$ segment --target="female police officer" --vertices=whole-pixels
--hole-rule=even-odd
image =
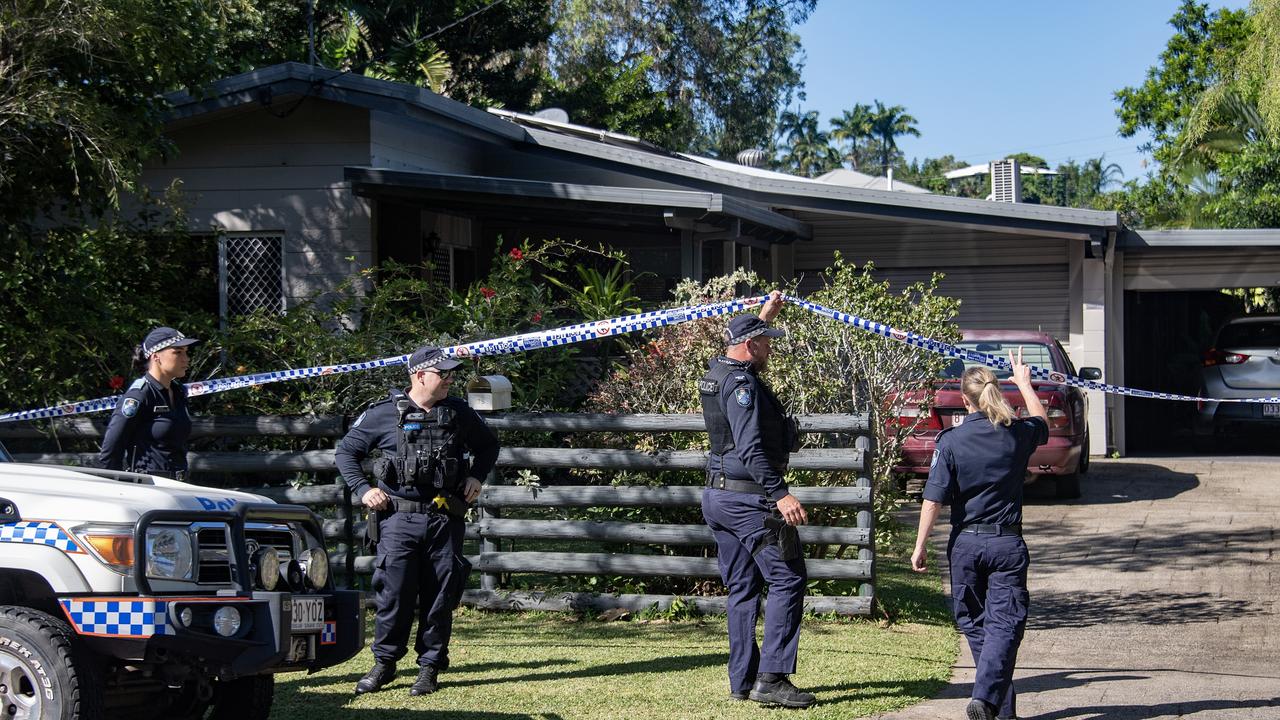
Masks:
[[[186,446],[191,428],[186,389],[177,380],[185,375],[189,366],[188,347],[200,341],[169,327],[160,327],[151,331],[135,350],[133,362],[135,369],[144,373],[130,387],[112,413],[97,460],[100,466],[109,469],[134,471],[180,479],[185,478],[187,469]]]
[[[927,570],[926,540],[945,502],[952,503],[951,532],[948,546],[954,615],[959,630],[968,638],[977,671],[971,700],[966,709],[969,720],[1016,718],[1016,700],[1013,684],[1014,667],[1027,616],[1029,601],[1026,583],[1030,555],[1021,536],[1023,486],[1028,460],[1034,449],[1048,441],[1047,413],[1031,385],[1029,367],[1023,364],[1021,347],[1015,357],[1011,351],[1012,379],[1021,394],[1030,417],[1020,421],[1004,397],[994,373],[986,367],[969,367],[960,378],[963,402],[970,414],[958,425],[939,433],[925,490],[912,566],[918,573]]]

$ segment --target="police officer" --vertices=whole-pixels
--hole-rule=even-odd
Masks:
[[[798,428],[759,374],[767,366],[771,339],[786,333],[767,324],[783,307],[781,293],[773,292],[758,316],[740,315],[728,322],[725,355],[713,358],[698,388],[710,441],[707,488],[702,497],[703,516],[715,536],[720,574],[728,590],[729,664],[730,698],[799,709],[814,705],[815,695],[796,689],[788,677],[795,669],[807,574],[795,526],[808,522],[805,510],[788,489],[784,476],[791,451],[798,440]],[[766,583],[770,589],[763,647],[757,646],[756,627],[760,596]]]
[[[980,365],[966,369],[961,377],[961,390],[967,415],[961,424],[940,432],[925,489],[912,565],[918,573],[927,570],[927,538],[945,503],[951,502],[951,532],[948,544],[953,610],[957,627],[967,637],[977,670],[971,700],[966,709],[968,720],[1016,719],[1016,697],[1012,681],[1017,651],[1024,633],[1029,603],[1027,580],[1029,556],[1022,534],[1023,485],[1029,459],[1034,449],[1048,441],[1047,413],[1031,384],[1029,367],[1023,364],[1021,347],[1016,356],[1011,353],[1012,377],[1030,416],[1020,421],[1004,396],[994,372]]]
[[[134,471],[184,480],[188,469],[186,446],[191,427],[186,388],[177,380],[185,376],[189,366],[188,347],[200,341],[169,327],[160,327],[151,331],[134,351],[133,366],[142,375],[132,383],[112,413],[97,458],[97,465],[108,469]]]
[[[461,399],[448,396],[453,374],[460,364],[433,346],[422,346],[409,359],[410,386],[406,391],[393,390],[389,397],[369,406],[338,445],[335,462],[353,495],[372,511],[369,523],[376,524],[378,540],[373,585],[376,613],[373,645],[374,667],[358,681],[354,692],[361,694],[378,690],[394,678],[396,664],[407,652],[408,635],[417,611],[418,623],[415,645],[419,672],[409,694],[422,696],[438,690],[438,673],[448,668],[452,613],[461,595],[471,568],[461,556],[466,508],[482,491],[481,481],[496,464],[499,442],[478,414]],[[374,462],[375,487],[366,477],[360,463],[378,449],[384,456]],[[471,452],[470,464],[463,453]]]

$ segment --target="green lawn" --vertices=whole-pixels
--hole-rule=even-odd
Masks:
[[[607,622],[565,614],[512,614],[459,610],[451,650],[453,667],[441,676],[442,691],[419,699],[407,695],[416,670],[411,660],[402,661],[398,680],[381,692],[356,698],[351,689],[373,660],[367,650],[348,663],[310,676],[291,674],[279,676],[273,718],[307,720],[373,718],[541,719],[758,718],[769,712],[754,704],[727,700],[727,636],[723,617],[677,622]],[[880,595],[894,621],[805,619],[796,684],[819,694],[819,704],[809,710],[785,714],[797,718],[854,718],[907,706],[935,695],[948,680],[958,641],[943,606],[937,574],[917,576],[906,570],[901,552],[880,555]]]

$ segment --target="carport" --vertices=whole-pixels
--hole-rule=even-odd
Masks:
[[[1112,282],[1122,283],[1122,292],[1114,292],[1111,316],[1120,341],[1123,375],[1110,380],[1133,387],[1189,394],[1199,393],[1202,354],[1209,348],[1218,327],[1229,317],[1243,313],[1242,300],[1222,293],[1221,289],[1280,287],[1280,229],[1242,230],[1125,230],[1118,239]],[[1191,404],[1139,398],[1124,398],[1117,424],[1117,448],[1124,454],[1185,449],[1194,408]]]

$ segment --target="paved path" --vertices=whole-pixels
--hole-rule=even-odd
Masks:
[[[1280,581],[1275,528],[1280,524],[1280,467],[1268,458],[1189,458],[1095,461],[1084,485],[1084,498],[1071,502],[1031,499],[1026,509],[1027,538],[1031,552],[1031,616],[1015,679],[1022,720],[1146,720],[1161,718],[1211,720],[1280,718],[1280,620],[1275,597]],[[884,717],[888,720],[962,719],[973,679],[973,662],[965,646],[949,686],[939,698]]]

